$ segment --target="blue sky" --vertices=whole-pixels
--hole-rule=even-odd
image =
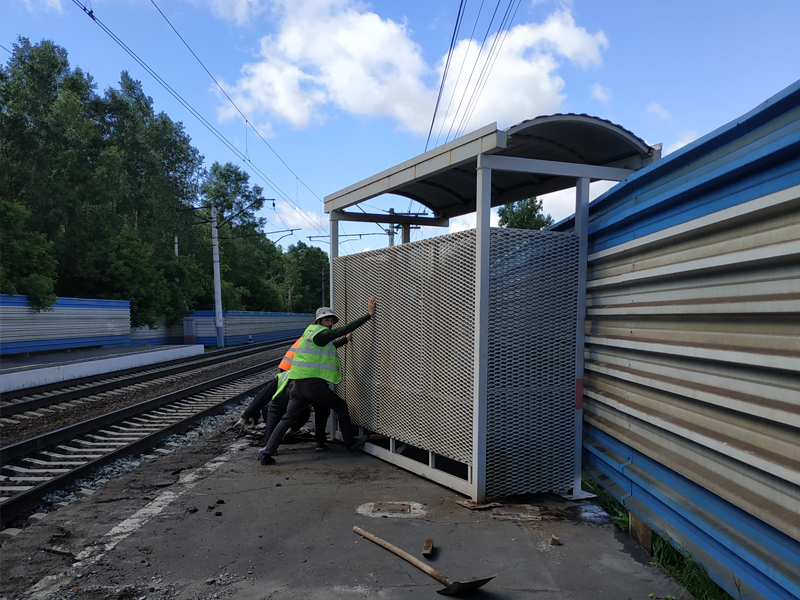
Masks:
[[[0,9],[0,45],[9,50],[20,34],[35,42],[48,38],[67,49],[71,64],[92,74],[100,91],[117,84],[123,69],[142,82],[157,109],[182,122],[206,161],[233,162],[251,170],[251,181],[265,187],[264,197],[276,199],[276,208],[263,211],[271,230],[298,228],[291,236],[270,235],[284,247],[299,240],[327,249],[328,225],[321,198],[423,152],[459,7],[458,1],[246,0],[80,0],[3,0]],[[498,0],[468,0],[429,148],[494,121],[502,128],[542,114],[564,112],[585,113],[618,123],[652,144],[662,143],[665,155],[747,112],[800,78],[800,2],[793,0],[752,2],[705,0],[663,2],[575,0],[521,0],[480,95],[470,105],[471,89],[498,28],[499,16],[489,25]],[[275,190],[224,146],[81,10],[84,5],[243,153],[273,183]],[[340,254],[387,246],[388,239],[377,225],[343,224],[345,234],[374,234],[343,239]],[[559,220],[572,213],[573,200],[567,192],[544,198],[546,210]],[[407,199],[387,198],[367,202],[371,211],[410,210]],[[239,108],[234,108],[158,11],[163,13]],[[475,224],[467,217],[451,221],[452,232]],[[413,239],[447,232],[441,229],[414,231]],[[610,186],[600,183],[592,185],[595,196]],[[502,0],[497,14],[501,16],[510,0]],[[482,55],[478,50],[488,31]]]

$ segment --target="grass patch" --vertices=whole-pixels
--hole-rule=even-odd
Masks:
[[[689,552],[682,548],[674,547],[663,532],[654,532],[652,540],[652,563],[660,566],[685,588],[697,600],[735,600],[712,580],[706,571]],[[582,472],[582,488],[596,495],[596,503],[609,514],[613,523],[627,534],[629,530],[629,514],[627,508],[618,501],[586,472]],[[672,596],[660,596],[650,593],[650,599],[677,600]]]
[[[652,553],[653,563],[658,564],[683,586],[698,600],[734,600],[730,595],[713,581],[706,571],[689,552],[682,548],[677,548],[671,544],[663,532],[659,532],[652,540]]]
[[[611,518],[614,524],[626,533],[629,531],[629,514],[627,508],[618,501],[586,472],[581,472],[582,488],[596,495],[596,502]]]

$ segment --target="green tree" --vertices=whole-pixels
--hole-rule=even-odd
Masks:
[[[260,186],[250,184],[248,174],[232,164],[214,164],[205,172],[202,158],[181,125],[155,109],[142,84],[123,72],[118,86],[98,95],[92,77],[69,65],[66,50],[47,40],[35,45],[20,37],[7,64],[0,67],[0,219],[0,263],[3,291],[29,294],[35,306],[46,307],[56,295],[130,300],[132,326],[177,320],[192,309],[209,309],[214,307],[210,218],[210,206],[218,206],[224,308],[267,311],[284,310],[289,288],[293,290],[294,310],[311,311],[318,305],[328,261],[325,253],[300,242],[285,253],[262,233],[267,220],[257,216],[264,203]],[[177,235],[180,255],[175,256],[173,238]],[[203,207],[193,210],[199,199]]]
[[[540,230],[548,227],[554,224],[552,216],[543,212],[542,200],[534,197],[504,205],[498,209],[499,223],[501,227],[505,227],[519,229],[525,229]]]
[[[288,297],[288,290],[292,288],[293,312],[314,312],[322,300],[322,287],[326,284],[329,272],[329,260],[327,254],[320,249],[299,241],[294,245],[290,245],[284,256],[284,260],[286,276],[284,286],[285,293]],[[329,297],[327,289],[325,298]]]
[[[51,253],[51,242],[41,233],[24,230],[24,223],[30,213],[25,207],[18,203],[0,198],[0,272],[2,292],[12,295],[20,293],[28,296],[31,307],[35,310],[44,310],[55,304],[56,296],[54,292],[56,269],[56,262]]]
[[[218,206],[218,222],[220,245],[220,268],[223,281],[223,307],[227,310],[278,311],[284,308],[279,286],[283,276],[282,251],[266,237],[262,230],[267,221],[255,214],[263,205],[262,188],[256,185],[251,187],[248,174],[235,165],[214,163],[200,186],[204,206]],[[208,210],[202,214],[209,217]]]

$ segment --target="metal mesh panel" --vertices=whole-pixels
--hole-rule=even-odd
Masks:
[[[490,242],[489,358],[487,416],[487,495],[499,496],[570,488],[572,484],[573,439],[575,388],[575,325],[577,300],[578,238],[572,234],[501,229],[492,231]]]
[[[345,322],[365,314],[368,296],[375,294],[379,299],[376,317],[354,333],[354,341],[340,350],[345,378],[337,390],[349,405],[353,422],[368,429],[466,464],[472,464],[472,422],[474,322],[474,294],[475,234],[474,230],[334,259],[335,310]]]
[[[370,294],[379,296],[377,317],[355,332],[353,342],[340,350],[345,376],[337,391],[349,405],[354,424],[472,466],[473,377],[474,373],[475,229],[413,243],[334,259],[335,309],[344,322],[363,316]],[[491,230],[487,452],[487,494],[497,496],[570,487],[571,483],[574,404],[575,315],[577,296],[577,239],[572,234],[495,229]]]

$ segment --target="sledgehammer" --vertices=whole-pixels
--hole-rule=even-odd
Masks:
[[[353,530],[358,534],[381,546],[409,562],[440,582],[447,587],[436,591],[440,594],[450,596],[454,596],[466,593],[477,589],[484,585],[493,579],[496,575],[492,575],[487,578],[465,582],[456,582],[452,581],[428,565],[399,548],[384,540],[354,525]]]

